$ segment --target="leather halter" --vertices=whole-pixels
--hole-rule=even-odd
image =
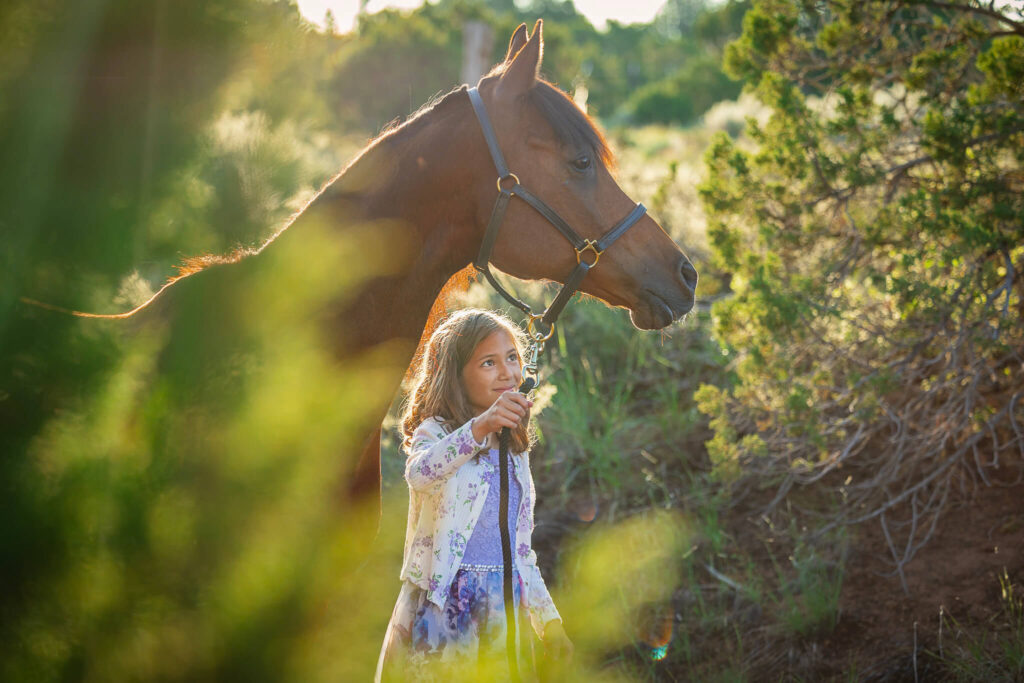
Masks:
[[[469,96],[498,174],[497,187],[499,193],[494,205],[474,267],[485,276],[494,289],[510,303],[529,316],[528,325],[531,337],[536,341],[546,340],[554,332],[554,324],[567,303],[580,287],[585,276],[596,265],[604,251],[640,219],[647,209],[639,202],[626,217],[597,240],[582,239],[554,210],[520,184],[519,178],[508,169],[482,99],[476,87],[468,88]],[[513,296],[498,283],[489,267],[492,251],[509,202],[513,196],[521,198],[545,218],[569,241],[576,253],[577,265],[571,272],[556,297],[543,313],[535,315],[529,305]],[[532,330],[538,319],[549,329],[546,333]],[[592,262],[584,258],[584,252],[592,252]]]

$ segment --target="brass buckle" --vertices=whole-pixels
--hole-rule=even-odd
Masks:
[[[595,254],[595,258],[594,262],[589,264],[592,267],[596,266],[600,257],[603,253],[603,250],[598,250],[596,245],[597,243],[595,240],[585,239],[585,247],[582,249],[577,249],[574,247],[578,265],[581,261],[581,258],[583,253],[589,250]]]
[[[541,344],[551,338],[554,333],[555,325],[551,323],[550,329],[546,335],[538,330],[534,331],[534,325],[535,321],[543,318],[543,314],[533,314],[531,313],[527,322],[527,332],[531,339],[534,343]]]
[[[503,192],[502,183],[504,181],[510,179],[514,181],[513,187],[520,184],[520,180],[515,174],[510,172],[506,176],[502,176],[497,178],[496,185],[499,192]],[[511,189],[508,191],[511,192]]]

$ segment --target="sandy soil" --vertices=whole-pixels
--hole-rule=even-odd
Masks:
[[[968,501],[947,510],[933,538],[906,566],[907,595],[898,577],[888,575],[893,567],[885,561],[885,541],[879,524],[867,524],[860,529],[848,563],[840,600],[840,620],[834,632],[820,641],[822,660],[819,675],[865,681],[922,681],[942,679],[934,655],[939,649],[940,609],[954,619],[959,629],[948,619],[941,630],[945,654],[1003,624],[999,577],[1004,571],[1018,593],[1024,585],[1024,484],[1010,488],[982,488]]]
[[[998,579],[1005,572],[1018,596],[1024,595],[1024,486],[981,488],[968,500],[948,506],[930,542],[904,568],[909,595],[892,571],[882,530],[875,521],[855,527],[840,597],[840,616],[833,632],[805,639],[772,637],[766,613],[748,609],[734,614],[736,627],[743,631],[747,650],[742,654],[722,650],[725,659],[709,655],[709,671],[721,671],[731,657],[740,656],[745,662],[733,662],[733,671],[749,681],[854,681],[887,682],[951,680],[948,667],[939,662],[940,607],[947,616],[941,634],[944,654],[951,655],[971,642],[1008,633]],[[544,510],[535,537],[543,569],[557,565],[567,537],[587,526],[571,509]],[[676,681],[703,680],[706,674],[682,669],[670,661],[650,672],[659,680]],[[982,675],[978,673],[967,680],[1024,681],[1024,677]]]

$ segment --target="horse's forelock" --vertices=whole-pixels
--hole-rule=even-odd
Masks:
[[[547,81],[539,80],[529,92],[529,100],[539,111],[551,126],[559,140],[568,146],[577,149],[590,149],[605,166],[614,168],[614,156],[604,136],[590,117],[580,109],[566,93]]]

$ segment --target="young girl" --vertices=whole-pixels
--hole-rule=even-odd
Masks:
[[[400,592],[382,647],[376,679],[406,678],[425,679],[446,676],[465,666],[488,662],[499,679],[507,678],[506,637],[499,516],[498,431],[510,428],[509,489],[509,532],[513,542],[513,595],[518,606],[526,610],[549,655],[559,658],[570,656],[572,649],[540,572],[531,545],[535,491],[527,454],[530,444],[529,411],[532,403],[517,390],[521,382],[522,331],[502,315],[470,308],[453,314],[434,331],[426,348],[402,422],[407,460],[405,474],[411,493]],[[530,639],[520,636],[522,622],[516,609],[520,673],[530,670],[521,652]]]

